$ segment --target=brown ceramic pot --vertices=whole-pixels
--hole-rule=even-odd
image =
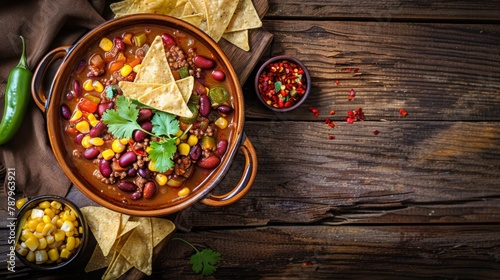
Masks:
[[[161,216],[177,212],[188,207],[197,202],[212,206],[224,206],[236,202],[246,194],[253,184],[257,170],[257,159],[254,147],[243,131],[244,121],[244,98],[239,80],[230,62],[221,49],[213,40],[202,31],[183,21],[169,17],[157,15],[133,15],[109,21],[97,27],[88,33],[72,46],[66,46],[57,48],[48,53],[40,63],[35,71],[32,87],[32,94],[36,104],[46,115],[48,133],[51,145],[56,158],[65,173],[78,189],[94,201],[103,206],[122,213],[139,216]],[[81,174],[72,161],[72,152],[64,143],[64,138],[59,111],[60,106],[65,97],[71,74],[76,67],[81,57],[87,52],[89,47],[102,37],[114,31],[139,24],[154,26],[169,26],[190,34],[198,40],[203,42],[222,63],[229,83],[229,88],[234,104],[234,129],[233,134],[229,141],[227,151],[220,164],[207,178],[201,185],[196,188],[186,197],[180,200],[139,206],[132,206],[113,201],[103,196],[90,182],[89,177],[93,174]],[[238,150],[242,151],[245,158],[245,164],[242,177],[235,187],[227,193],[222,195],[213,195],[212,192],[228,171]],[[43,81],[48,78],[47,69],[55,67],[53,66],[62,59],[51,85],[50,90],[44,91]]]

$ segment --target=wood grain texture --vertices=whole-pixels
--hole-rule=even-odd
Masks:
[[[269,0],[270,9],[266,16],[274,18],[291,17],[298,19],[308,18],[325,19],[361,19],[382,22],[403,21],[470,21],[474,22],[489,21],[498,21],[500,18],[500,1],[496,0],[490,1],[476,1],[472,0],[450,1],[441,1],[423,0],[419,1],[405,0],[385,0],[381,1],[359,0],[321,0],[311,1],[289,0]]]

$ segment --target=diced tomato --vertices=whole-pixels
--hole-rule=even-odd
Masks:
[[[78,108],[84,112],[93,113],[97,110],[98,106],[98,104],[93,102],[88,99],[84,98],[82,98],[80,102],[78,104]]]

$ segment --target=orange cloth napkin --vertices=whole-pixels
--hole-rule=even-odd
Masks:
[[[107,4],[105,0],[19,0],[15,1],[3,1],[0,5],[0,32],[2,39],[0,43],[0,116],[3,116],[5,87],[10,70],[18,63],[21,53],[21,41],[19,37],[21,34],[25,38],[30,69],[34,70],[41,59],[46,53],[58,46],[71,45],[80,37],[91,29],[105,21],[102,15]],[[5,173],[9,170],[15,170],[15,183],[18,191],[28,196],[51,194],[65,196],[71,184],[56,161],[49,142],[43,114],[32,101],[20,130],[12,140],[6,144],[0,146],[0,186],[6,186]]]

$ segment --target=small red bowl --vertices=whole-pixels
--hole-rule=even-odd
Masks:
[[[276,112],[287,112],[298,108],[307,98],[310,92],[311,84],[311,78],[309,72],[303,63],[294,57],[285,55],[273,57],[264,62],[258,70],[255,77],[254,83],[256,95],[266,108]],[[280,81],[282,88],[285,84],[284,94],[276,94],[276,82]],[[270,67],[284,65],[283,69],[277,74],[276,72],[271,73]],[[288,84],[277,77],[285,75],[293,81]],[[295,78],[290,71],[294,71],[297,68],[299,77]],[[286,69],[290,69],[288,73],[286,73]],[[270,93],[271,97],[265,95]],[[272,83],[268,83],[270,79]],[[294,85],[295,89],[291,89]],[[262,80],[267,78],[267,81]]]

